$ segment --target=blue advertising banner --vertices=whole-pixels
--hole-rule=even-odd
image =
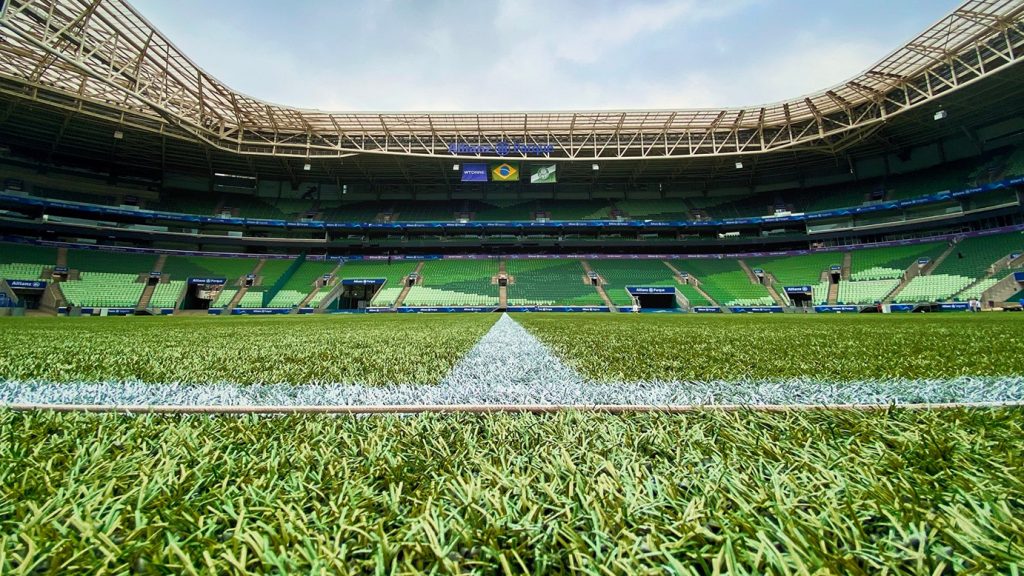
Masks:
[[[291,308],[236,308],[231,310],[231,315],[277,315],[288,314],[291,310]]]
[[[492,312],[495,308],[475,307],[401,307],[396,310],[400,313],[444,313],[467,312],[471,312],[475,313],[480,312]]]
[[[1014,272],[1013,276],[1015,281],[1020,283],[1024,283],[1024,272]]]
[[[188,278],[188,285],[222,285],[226,284],[226,278]]]
[[[964,311],[968,310],[969,306],[967,302],[954,302],[950,303],[939,303],[939,310],[944,311]]]
[[[830,271],[836,272],[837,271],[841,271],[842,267],[839,265],[831,265],[830,267]]]
[[[384,284],[386,281],[386,279],[378,278],[371,279],[367,278],[354,278],[350,279],[343,279],[341,283],[346,286],[353,285],[373,285]]]
[[[461,182],[488,182],[488,165],[485,163],[467,163],[462,165]]]
[[[735,313],[783,313],[784,309],[779,306],[746,306],[744,307],[730,307],[730,310]]]
[[[918,307],[916,304],[890,304],[889,307],[890,312],[911,312]]]
[[[811,294],[813,290],[811,286],[807,285],[801,286],[785,286],[784,289],[787,294]]]
[[[570,313],[581,312],[609,312],[609,308],[605,306],[586,306],[582,307],[566,306],[512,306],[507,308],[507,312],[566,312]]]
[[[690,308],[692,312],[699,313],[721,313],[721,308],[714,306],[698,306]]]
[[[817,313],[838,313],[851,312],[855,313],[860,311],[860,307],[852,305],[824,305],[820,306],[815,306],[813,310]]]
[[[8,285],[12,288],[35,289],[44,289],[47,285],[47,281],[37,280],[7,280]]]
[[[673,287],[655,286],[627,286],[626,289],[630,294],[675,294],[677,290]]]

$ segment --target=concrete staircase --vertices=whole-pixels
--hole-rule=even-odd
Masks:
[[[737,261],[748,277],[753,284],[760,284],[764,286],[777,306],[785,307],[789,304],[778,294],[773,285],[774,279],[767,274],[765,274],[764,283],[762,284],[749,266],[743,259],[737,260]]]
[[[940,256],[930,262],[925,266],[920,275],[929,275],[958,247],[958,243],[952,243]]]
[[[851,275],[852,263],[852,252],[844,252],[843,256],[841,272],[841,281],[849,281]]]
[[[61,247],[57,249],[57,254],[56,267],[67,267],[67,263],[68,249],[65,247]]]
[[[507,308],[508,303],[507,286],[499,286],[499,306],[502,308]],[[503,274],[507,274],[506,267],[506,263],[504,259],[500,259],[499,262],[499,275]]]
[[[998,305],[998,304],[1009,301],[1007,299],[1015,295],[1021,288],[1011,274],[994,285],[982,293],[981,300],[983,306],[987,306],[990,301]]]
[[[608,308],[612,312],[619,312],[618,308],[614,305],[603,288],[604,281],[605,280],[598,275],[598,285],[594,287]],[[590,275],[593,271],[589,264],[589,262],[585,260],[580,260],[586,274],[586,279],[589,280]]]
[[[140,312],[146,310],[150,306],[151,299],[156,287],[156,284],[151,284],[147,283],[135,307],[135,312]]]
[[[392,309],[396,309],[402,306],[407,295],[411,287],[409,286],[407,281],[405,281],[403,288],[401,292],[393,305]],[[426,262],[420,261],[417,265],[414,271],[418,278],[425,263]]]
[[[709,305],[719,307],[724,313],[730,313],[731,311],[713,298],[702,289],[700,280],[692,275],[689,275],[690,282],[684,281],[682,277],[681,272],[668,261],[662,261],[675,275],[676,281],[682,284],[687,284],[694,288],[709,304]]]
[[[910,282],[914,278],[918,276],[923,275],[928,266],[922,267],[915,261],[906,270],[901,281],[894,290],[890,292],[888,296],[883,300],[883,304],[891,304],[893,300]]]
[[[236,307],[242,298],[247,292],[249,288],[245,286],[242,286],[228,304],[224,308],[222,314],[229,314]]]
[[[828,299],[827,301],[829,305],[836,305],[838,301],[838,297],[839,283],[831,283],[829,286],[828,295]]]

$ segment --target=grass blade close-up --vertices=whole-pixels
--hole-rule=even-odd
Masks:
[[[6,573],[396,573],[444,572],[713,574],[814,573],[874,574],[1011,573],[1024,556],[1024,461],[1019,450],[1024,418],[1020,410],[896,411],[885,412],[705,413],[677,416],[561,413],[557,415],[422,416],[417,418],[136,416],[0,412],[0,572]]]

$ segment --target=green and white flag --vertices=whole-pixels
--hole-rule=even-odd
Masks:
[[[530,182],[533,184],[545,184],[556,183],[556,165],[552,164],[553,165],[547,165],[532,167],[530,171]]]

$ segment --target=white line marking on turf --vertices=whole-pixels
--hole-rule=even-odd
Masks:
[[[400,407],[403,412],[477,406],[509,409],[520,407],[633,407],[651,409],[671,407],[686,408],[702,407],[859,406],[1024,403],[1024,377],[962,377],[950,379],[905,379],[843,382],[806,378],[779,380],[616,382],[606,383],[589,382],[557,358],[545,345],[505,314],[438,385],[401,384],[382,386],[351,384],[262,385],[117,382],[69,383],[0,381],[0,404],[12,407],[50,406],[135,407],[188,407],[214,411],[219,407],[249,408],[304,407],[343,412],[345,407]]]

